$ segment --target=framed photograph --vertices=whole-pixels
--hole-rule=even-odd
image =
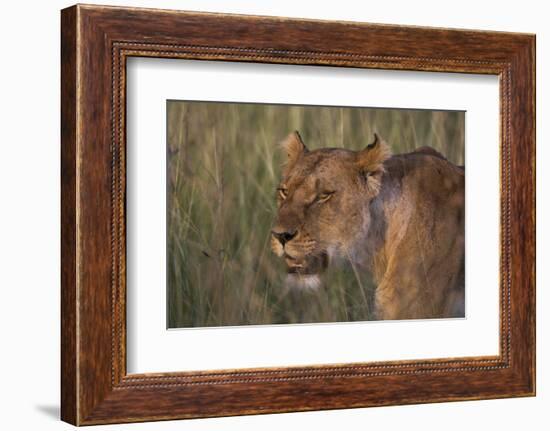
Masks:
[[[81,5],[61,11],[62,85],[62,346],[61,416],[68,423],[82,425],[528,396],[535,395],[535,35]]]

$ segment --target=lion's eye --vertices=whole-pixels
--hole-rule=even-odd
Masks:
[[[322,192],[318,197],[318,202],[325,202],[329,200],[332,196],[335,193],[333,192]]]
[[[278,194],[281,199],[286,199],[288,195],[288,190],[283,188],[279,188],[278,190]]]

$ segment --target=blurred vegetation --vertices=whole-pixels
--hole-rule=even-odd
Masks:
[[[352,268],[330,269],[324,276],[324,287],[317,291],[293,291],[284,287],[285,270],[283,262],[271,253],[269,241],[272,220],[276,212],[275,189],[278,184],[282,159],[276,144],[293,130],[298,130],[309,148],[342,147],[357,150],[372,142],[374,131],[378,132],[390,145],[394,153],[408,152],[426,144],[435,148],[456,164],[464,165],[464,112],[359,108],[169,101],[167,107],[168,149],[167,223],[168,327],[187,327],[371,320],[373,285],[369,275],[354,272]]]

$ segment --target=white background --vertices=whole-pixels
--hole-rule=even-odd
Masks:
[[[0,87],[1,118],[0,129],[0,285],[3,295],[0,305],[2,335],[0,396],[2,404],[1,427],[9,430],[28,429],[52,430],[71,428],[57,420],[59,405],[59,36],[59,9],[71,3],[53,0],[46,2],[4,2],[1,15],[2,55]],[[464,0],[445,4],[439,1],[415,1],[359,2],[352,0],[333,2],[290,1],[282,0],[246,2],[233,0],[159,1],[134,0],[115,4],[198,10],[434,26],[532,32],[537,32],[538,201],[537,206],[539,224],[537,242],[539,267],[537,273],[538,397],[531,398],[303,413],[99,427],[109,429],[185,430],[344,429],[470,430],[485,427],[502,430],[547,429],[550,419],[549,326],[549,296],[543,290],[550,274],[543,264],[549,260],[550,231],[543,220],[550,218],[550,170],[541,168],[550,164],[550,151],[547,145],[550,129],[544,119],[550,116],[549,68],[550,32],[544,1],[484,2]]]
[[[217,62],[140,58],[128,62],[128,116],[127,171],[128,175],[127,224],[128,373],[360,362],[470,356],[498,355],[499,325],[499,225],[494,221],[499,219],[499,84],[497,76],[395,71],[363,70],[359,69]],[[327,104],[334,106],[362,106],[460,110],[466,112],[466,306],[466,318],[433,320],[294,325],[283,325],[166,330],[166,159],[166,99],[251,102]]]

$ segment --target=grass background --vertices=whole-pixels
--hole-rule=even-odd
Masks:
[[[168,146],[167,151],[167,249],[168,327],[234,326],[238,325],[372,320],[373,283],[368,274],[355,272],[351,268],[329,269],[325,275],[323,288],[316,291],[293,291],[284,287],[285,270],[283,262],[271,253],[269,242],[270,229],[276,209],[275,192],[283,160],[276,144],[293,130],[298,130],[309,149],[325,147],[342,147],[357,150],[372,142],[374,131],[378,132],[390,145],[394,153],[407,152],[426,144],[443,153],[451,162],[464,165],[464,112],[365,108],[357,108],[167,101]]]

